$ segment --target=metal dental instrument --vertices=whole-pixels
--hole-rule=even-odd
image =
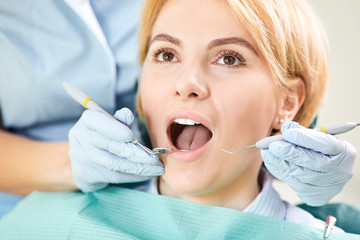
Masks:
[[[108,113],[98,105],[97,105],[93,99],[89,97],[79,89],[73,85],[69,83],[62,81],[59,77],[55,77],[62,85],[66,91],[69,95],[71,97],[76,101],[82,105],[87,109],[91,109],[99,111],[114,119],[115,119],[113,116]],[[134,139],[132,142],[140,147],[148,153],[153,155],[158,154],[167,154],[172,152],[173,150],[170,148],[155,148],[151,150],[145,146],[140,143],[136,135],[134,134],[133,133]]]
[[[337,123],[325,126],[320,126],[313,130],[323,132],[331,135],[335,135],[347,132],[351,130],[360,125],[360,124],[355,123],[351,122],[339,122],[341,123]],[[275,141],[281,140],[283,139],[282,135],[276,135],[274,136],[266,137],[260,140],[253,145],[247,146],[243,148],[239,149],[235,151],[229,151],[224,149],[220,149],[223,151],[230,154],[235,154],[241,151],[246,149],[255,147],[260,149],[267,148],[270,144],[271,143]]]
[[[174,150],[170,148],[153,148],[152,150],[153,154],[168,154],[172,152]]]

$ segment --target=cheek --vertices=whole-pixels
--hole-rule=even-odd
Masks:
[[[169,102],[170,86],[171,81],[167,78],[158,74],[158,71],[153,67],[145,64],[143,68],[139,89],[140,93],[141,103],[141,107],[144,115],[144,119],[146,123],[153,146],[163,146],[166,132],[165,125],[163,121],[166,108],[165,103]]]
[[[147,63],[145,61],[145,63],[142,70],[139,90],[140,88],[140,94],[142,106],[142,110],[143,110],[145,116],[147,116],[152,113],[150,112],[152,111],[151,106],[157,106],[157,104],[155,104],[157,100],[156,98],[160,97],[160,89],[159,91],[160,86],[159,81],[156,81],[156,76],[152,67],[149,67]]]
[[[276,94],[273,85],[269,84],[264,84],[258,86],[246,87],[240,88],[236,90],[237,94],[232,94],[227,91],[227,95],[223,97],[226,101],[222,108],[225,109],[224,115],[224,119],[228,119],[225,125],[226,131],[232,133],[236,132],[239,134],[230,134],[231,141],[238,142],[242,139],[247,139],[252,144],[261,138],[269,134],[274,116],[276,112]]]
[[[159,99],[161,95],[158,90],[158,86],[156,86],[156,81],[154,81],[150,75],[145,72],[143,72],[142,77],[140,83],[140,90],[141,106],[145,121],[151,137],[153,136],[152,132],[154,132],[156,127],[156,123],[155,119],[158,115],[160,111],[159,106]]]

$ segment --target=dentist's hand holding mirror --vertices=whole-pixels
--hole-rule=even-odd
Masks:
[[[111,118],[103,113],[95,110],[86,110],[73,128],[69,131],[69,140],[70,148],[69,153],[71,160],[73,175],[76,183],[83,192],[91,192],[105,187],[110,183],[123,183],[144,181],[152,177],[164,174],[164,168],[157,155],[147,153],[136,144],[132,143],[134,136],[130,128],[134,119],[132,112],[128,108],[123,108],[115,113],[115,119]]]

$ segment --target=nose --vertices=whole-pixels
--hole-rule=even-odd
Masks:
[[[179,77],[176,81],[175,87],[176,89],[176,95],[182,99],[182,100],[199,99],[204,99],[208,97],[209,95],[209,91],[207,83],[205,79],[205,75],[201,69],[200,67],[190,67],[186,69],[184,69],[181,73]]]

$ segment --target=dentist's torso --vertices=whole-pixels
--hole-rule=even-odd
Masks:
[[[55,77],[59,76],[65,81],[71,82],[90,96],[107,111],[112,114],[121,107],[128,107],[134,110],[134,86],[139,72],[137,54],[138,41],[137,32],[139,13],[141,1],[111,0],[100,1],[74,0],[61,1],[57,0],[38,0],[30,1],[15,0],[0,2],[0,109],[3,129],[34,139],[45,141],[66,141],[69,130],[79,118],[84,109],[68,96]],[[13,207],[21,197],[0,193],[0,216]]]

